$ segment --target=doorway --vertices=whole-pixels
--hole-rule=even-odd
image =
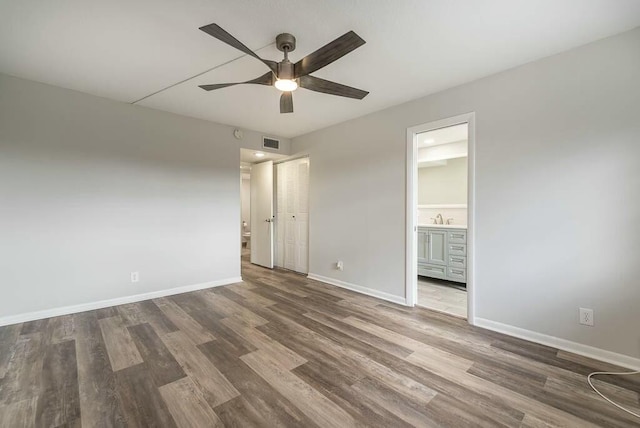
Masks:
[[[474,113],[410,127],[407,131],[407,198],[406,299],[409,306],[417,305],[467,319],[473,325],[474,291],[473,249],[474,187]]]
[[[273,162],[287,158],[283,155],[259,150],[240,149],[240,158],[241,184],[240,188],[241,204],[240,232],[241,246],[241,260],[269,268],[273,268],[273,197],[274,193],[273,172]]]
[[[241,238],[242,242],[241,261],[271,269],[275,267],[282,268],[304,274],[308,273],[308,245],[309,223],[308,195],[309,181],[309,157],[289,159],[284,155],[241,149]]]

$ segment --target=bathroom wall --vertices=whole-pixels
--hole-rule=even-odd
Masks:
[[[467,204],[467,157],[462,158],[450,159],[444,161],[447,165],[437,165],[418,168],[418,205],[446,204]]]
[[[429,225],[434,224],[434,219],[440,214],[442,215],[444,224],[450,218],[450,224],[467,226],[467,205],[459,205],[451,204],[449,205],[440,205],[418,206],[418,225]]]

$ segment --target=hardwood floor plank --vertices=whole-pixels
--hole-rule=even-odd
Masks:
[[[146,301],[138,302],[138,306],[143,314],[143,318],[160,334],[168,333],[178,331],[181,329],[168,318],[164,312],[155,304],[154,300],[148,300]]]
[[[205,399],[202,393],[189,378],[184,378],[160,387],[160,392],[175,422],[178,427],[223,427],[222,422],[211,408]]]
[[[128,329],[146,365],[152,379],[157,387],[173,382],[185,377],[186,375],[179,363],[178,363],[150,324],[142,324],[130,327]]]
[[[36,426],[61,426],[65,424],[70,424],[80,419],[80,402],[78,382],[78,373],[75,341],[71,340],[49,346],[45,353],[42,372],[41,387],[38,399],[36,413]]]
[[[11,357],[15,351],[16,343],[19,337],[22,327],[22,323],[1,327],[0,328],[0,379],[5,377]]]
[[[220,318],[215,314],[208,310],[205,311],[199,310],[198,311],[189,313],[189,315],[202,325],[216,337],[216,341],[226,341],[233,346],[236,357],[255,351],[257,348],[243,338],[238,335],[222,323]]]
[[[98,319],[107,318],[116,316],[121,315],[118,309],[118,306],[113,306],[109,307],[98,309],[95,312]]]
[[[438,394],[429,404],[427,410],[430,418],[438,425],[449,427],[470,427],[468,428],[483,427],[489,428],[496,427],[502,427],[519,426],[521,422],[517,420],[513,421],[498,417],[493,414],[487,414],[482,407],[475,406],[457,398],[443,394]]]
[[[35,426],[35,420],[37,401],[37,396],[7,404],[0,404],[0,427],[15,428],[31,428]]]
[[[263,287],[267,286],[273,289],[276,289],[290,296],[300,297],[304,298],[310,296],[299,287],[293,286],[289,284],[285,284],[284,281],[266,277],[262,276],[263,277],[258,277],[253,280],[255,284],[256,283],[263,286]]]
[[[42,334],[45,330],[47,325],[51,318],[45,318],[47,319],[42,319],[25,322],[22,324],[22,328],[20,334],[23,335],[28,335],[38,333]]]
[[[239,319],[243,319],[249,325],[253,327],[265,324],[268,321],[261,317],[223,296],[209,291],[203,291],[201,295],[209,305],[211,309],[220,314],[224,315],[224,317],[231,317],[235,316]]]
[[[50,333],[51,343],[54,344],[71,340],[75,340],[75,328],[74,317],[75,316],[71,315],[58,316],[60,317],[51,318],[49,323],[47,327],[50,329]]]
[[[401,374],[371,358],[374,352],[384,353],[363,343],[359,344],[348,336],[340,333],[310,319],[299,318],[296,327],[299,331],[304,330],[308,337],[322,346],[324,351],[332,358],[343,362],[350,366],[360,368],[367,376],[383,382],[396,391],[409,397],[416,397],[424,403],[428,403],[431,398],[435,395],[435,391],[409,377]]]
[[[588,390],[580,384],[576,385],[568,384],[549,378],[543,389],[535,394],[527,394],[535,397],[541,401],[563,409],[569,413],[575,414],[583,419],[605,426],[624,426],[631,427],[640,425],[640,419],[625,412],[618,412],[614,415],[608,415],[607,411],[611,405],[603,400],[590,389]],[[601,382],[597,386],[602,391],[607,391],[607,396],[630,410],[640,414],[640,408],[637,395],[629,391]]]
[[[314,425],[303,413],[281,394],[270,386],[266,381],[247,366],[243,361],[233,354],[233,349],[228,347],[226,343],[217,341],[198,346],[202,351],[235,387],[240,393],[243,399],[241,404],[231,404],[227,407],[234,399],[215,408],[217,412],[221,408],[225,408],[227,413],[223,420],[228,424],[227,416],[237,410],[238,406],[248,406],[249,411],[253,412],[261,418],[266,426],[310,426]]]
[[[330,381],[338,382],[333,386],[338,386],[344,384],[349,386],[367,376],[366,370],[362,370],[341,360],[334,359],[329,353],[325,352],[325,345],[314,340],[312,334],[305,330],[292,328],[286,324],[273,321],[266,325],[258,327],[259,330],[270,336],[308,360],[307,364],[311,363],[318,364],[327,369],[327,373],[335,373],[335,376]],[[298,368],[293,371],[297,372]]]
[[[355,339],[362,341],[376,348],[401,358],[404,358],[411,354],[413,351],[377,335],[365,331],[354,327],[347,323],[332,318],[314,311],[311,311],[303,315],[318,322],[347,334]]]
[[[215,339],[215,337],[201,325],[199,324],[184,311],[179,305],[168,299],[164,298],[156,299],[153,301],[158,307],[178,329],[186,334],[196,345],[210,341]]]
[[[234,317],[223,319],[221,322],[253,345],[264,354],[277,361],[288,370],[292,369],[308,361],[285,346],[261,332],[245,324],[240,320]]]
[[[354,384],[351,388],[359,395],[365,396],[379,406],[389,411],[397,417],[411,425],[416,427],[425,426],[436,426],[433,420],[430,419],[424,411],[427,407],[414,402],[403,395],[398,394],[394,391],[386,387],[382,384],[370,379],[366,378]]]
[[[261,428],[267,426],[263,417],[244,397],[239,396],[216,407],[216,412],[223,423],[225,427],[240,428]]]
[[[162,340],[173,355],[189,378],[194,382],[203,393],[209,405],[213,408],[231,399],[236,397],[240,394],[236,389],[211,362],[190,340],[184,333],[179,331],[162,336]]]
[[[121,317],[117,317],[103,318],[98,321],[106,347],[113,372],[142,363],[143,360]]]
[[[248,300],[256,303],[266,307],[270,306],[277,303],[277,302],[262,296],[252,291],[256,286],[248,285],[245,281],[245,283],[234,284],[226,287],[226,289]]]
[[[81,411],[81,419],[83,428],[96,427],[125,427],[125,421],[120,404],[119,393],[117,389],[115,376],[112,369],[97,317],[95,312],[85,312],[74,315],[74,323],[76,327],[76,348],[78,371],[78,377]]]
[[[288,399],[312,420],[320,426],[325,427],[347,427],[356,426],[355,420],[346,412],[299,378],[270,359],[259,350],[241,357],[242,360],[275,389]]]
[[[23,334],[19,336],[13,349],[12,354],[7,366],[7,372],[0,385],[0,404],[8,404],[19,401],[22,401],[37,395],[41,387],[41,374],[45,349],[42,334],[38,332],[33,333]],[[26,331],[33,331],[35,330],[29,329]],[[21,331],[25,331],[24,327]]]
[[[346,381],[340,372],[335,370],[334,366],[328,366],[316,361],[312,361],[296,368],[291,372],[317,390],[350,414],[360,425],[382,427],[407,427],[412,426],[404,421],[376,402],[371,399],[369,393],[361,394],[351,387],[355,382]]]
[[[137,365],[125,368],[115,373],[119,395],[121,408],[126,419],[126,426],[133,427],[146,427],[153,426],[171,428],[176,426],[175,422],[165,403],[148,370],[146,364],[142,363]]]

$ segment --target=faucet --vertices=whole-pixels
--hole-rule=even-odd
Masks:
[[[441,214],[439,213],[438,213],[435,219],[437,225],[438,224],[443,224],[443,218]]]
[[[446,224],[449,225],[453,224],[454,218],[449,218],[446,220]]]

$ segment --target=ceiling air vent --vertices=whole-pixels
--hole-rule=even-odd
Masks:
[[[280,141],[272,138],[267,137],[263,137],[263,148],[271,149],[275,150],[279,150],[280,145]]]

